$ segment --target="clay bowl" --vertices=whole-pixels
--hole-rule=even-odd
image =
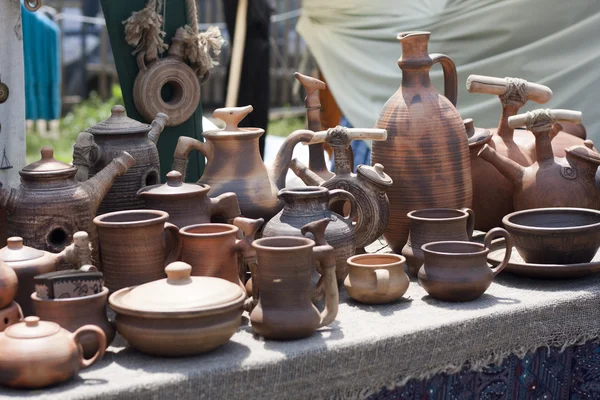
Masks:
[[[600,211],[580,208],[541,208],[518,211],[507,215],[503,218],[503,224],[514,240],[515,247],[525,262],[541,264],[569,264],[586,263],[591,261],[600,247]]]

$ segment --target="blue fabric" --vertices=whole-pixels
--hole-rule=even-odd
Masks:
[[[61,84],[61,76],[59,44],[60,34],[58,25],[43,13],[39,12],[30,12],[21,4],[22,18],[25,82],[26,119],[39,119],[52,120],[60,118],[61,106],[60,88]]]
[[[355,140],[351,142],[351,147],[353,151],[354,157],[354,172],[356,172],[356,167],[361,164],[370,165],[371,159],[371,149],[367,145],[365,141],[361,140]],[[352,127],[349,121],[342,115],[339,125],[346,127]],[[332,156],[330,168],[331,171],[334,171],[334,161]]]

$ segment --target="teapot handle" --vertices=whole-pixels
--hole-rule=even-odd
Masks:
[[[467,223],[467,232],[469,240],[471,240],[473,236],[474,227],[475,219],[475,215],[473,210],[467,207],[465,207],[460,210],[465,212],[468,214]]]
[[[433,61],[433,63],[440,63],[442,67],[444,75],[444,95],[456,108],[457,102],[457,73],[455,65],[453,61],[447,56],[439,53],[430,54],[430,57]]]
[[[95,362],[100,360],[104,356],[106,347],[106,337],[104,331],[98,327],[94,325],[84,325],[75,331],[72,335],[73,340],[79,345],[81,346],[81,336],[87,333],[92,333],[96,336],[98,344],[98,350],[91,359],[85,359],[82,351],[80,355],[81,356],[79,364],[81,368],[86,368],[90,366]]]
[[[182,180],[185,181],[189,154],[192,150],[197,150],[206,157],[208,164],[212,157],[212,144],[209,142],[203,142],[195,138],[184,136],[179,136],[174,154],[174,160],[172,166],[172,170],[176,170],[182,174]]]
[[[166,221],[164,225],[165,243],[165,248],[168,252],[164,263],[165,267],[173,262],[178,261],[181,255],[182,246],[182,242],[179,235],[179,228],[175,225]]]
[[[353,220],[357,217],[357,212],[356,200],[354,196],[346,190],[340,189],[329,190],[329,208],[331,209],[333,203],[340,200],[347,201],[351,204],[351,208],[350,213],[348,217],[344,217],[344,219],[348,219]]]
[[[505,240],[505,246],[506,250],[505,255],[502,261],[493,271],[494,277],[500,273],[508,264],[510,260],[513,246],[513,242],[511,236],[505,229],[497,227],[491,230],[485,235],[484,244],[486,250],[489,250],[491,248],[492,242],[495,238],[499,237],[503,237]]]

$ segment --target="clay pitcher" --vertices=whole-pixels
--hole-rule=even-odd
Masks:
[[[330,324],[337,315],[339,295],[335,277],[335,261],[332,247],[325,242],[324,232],[329,220],[323,219],[306,225],[302,229],[303,234],[310,232],[314,235],[316,241],[306,238],[285,236],[257,239],[252,245],[257,255],[257,265],[251,265],[254,283],[253,294],[256,305],[252,311],[250,317],[253,331],[266,338],[281,340],[297,339],[309,336],[320,327]],[[312,303],[311,277],[315,262],[319,264],[325,284],[326,304],[324,311],[320,313]]]
[[[376,123],[376,127],[388,130],[388,137],[386,142],[373,142],[372,162],[384,165],[393,182],[387,193],[391,207],[390,220],[384,236],[394,252],[399,253],[407,240],[409,229],[407,214],[412,210],[428,208],[459,208],[471,206],[472,194],[471,173],[467,138],[462,119],[455,107],[457,94],[457,78],[455,66],[450,58],[441,54],[427,54],[430,32],[408,32],[397,35],[402,47],[402,55],[398,62],[402,72],[402,84],[396,93],[385,104]],[[433,64],[439,62],[444,70],[445,96],[440,95],[430,81],[429,72]]]
[[[475,221],[475,217],[473,211],[467,207],[462,209],[428,209],[411,211],[408,215],[410,222],[410,230],[408,240],[402,251],[402,255],[406,257],[407,261],[408,270],[411,275],[415,276],[423,263],[424,257],[421,248],[424,244],[436,241],[469,241],[472,237]]]

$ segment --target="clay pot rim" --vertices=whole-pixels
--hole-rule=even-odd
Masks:
[[[285,188],[279,190],[277,197],[285,196],[286,194],[290,194],[304,199],[318,197],[327,196],[330,190],[328,188],[320,186],[307,186],[303,187]]]
[[[101,292],[91,295],[80,297],[66,298],[44,299],[39,298],[36,292],[31,293],[31,300],[39,302],[56,302],[54,303],[82,302],[86,300],[92,300],[97,299],[103,297],[108,297],[109,289],[104,285]]]
[[[241,139],[249,139],[258,138],[264,134],[264,129],[260,128],[251,128],[253,127],[246,128],[238,127],[238,130],[234,131],[216,130],[203,132],[202,136],[207,139],[209,138],[212,140],[228,140],[232,138]]]
[[[401,40],[408,37],[412,36],[423,35],[431,35],[431,32],[427,31],[407,31],[405,32],[401,32],[397,34],[397,40]]]
[[[420,221],[457,221],[469,217],[469,214],[465,211],[459,209],[449,208],[428,208],[426,209],[422,209],[410,211],[407,215],[408,218]],[[454,212],[461,215],[460,216],[443,218],[437,218],[416,216],[415,214],[421,212],[431,212],[434,211],[445,211]]]
[[[120,228],[125,226],[132,227],[130,226],[140,227],[152,225],[158,222],[165,222],[169,219],[169,214],[163,211],[147,209],[136,209],[134,210],[130,210],[118,211],[107,213],[97,216],[93,219],[93,223],[98,227],[113,228]],[[144,213],[155,216],[154,218],[130,221],[105,221],[104,219],[115,216],[133,214],[144,214]]]
[[[239,229],[237,226],[223,223],[204,223],[200,224],[189,225],[179,229],[179,233],[184,236],[191,237],[209,237],[211,238],[227,236],[232,234],[236,234],[236,236]],[[216,232],[197,233],[193,232],[189,232],[189,230],[199,227],[204,228],[227,228],[227,230]]]
[[[515,231],[523,233],[540,233],[562,235],[570,233],[585,233],[591,230],[600,228],[600,222],[583,225],[577,225],[565,227],[545,227],[519,224],[510,220],[512,218],[527,214],[586,214],[589,216],[593,216],[600,217],[600,211],[591,209],[581,208],[557,207],[559,208],[541,208],[522,210],[511,213],[502,218],[502,223],[509,232]]]
[[[361,254],[352,256],[347,259],[347,264],[348,264],[354,267],[375,269],[388,268],[402,267],[406,263],[406,259],[404,256],[395,254]],[[363,259],[371,258],[375,258],[377,257],[387,257],[392,258],[397,260],[389,263],[369,264],[363,264],[356,262]]]
[[[425,253],[432,255],[439,255],[451,257],[459,257],[463,258],[467,257],[471,258],[479,257],[488,253],[489,253],[490,249],[479,243],[464,241],[439,241],[435,242],[432,242],[425,244],[420,249]],[[448,252],[440,251],[432,249],[433,247],[440,246],[447,246],[450,245],[459,245],[470,246],[475,249],[479,249],[479,251],[468,252]]]
[[[257,249],[275,252],[287,252],[307,249],[311,248],[315,246],[315,242],[311,239],[305,237],[283,236],[276,236],[272,237],[261,238],[256,240],[252,242],[252,246]],[[274,242],[278,240],[285,240],[296,241],[296,243],[305,243],[300,245],[284,247],[280,247],[270,246],[262,243]]]

